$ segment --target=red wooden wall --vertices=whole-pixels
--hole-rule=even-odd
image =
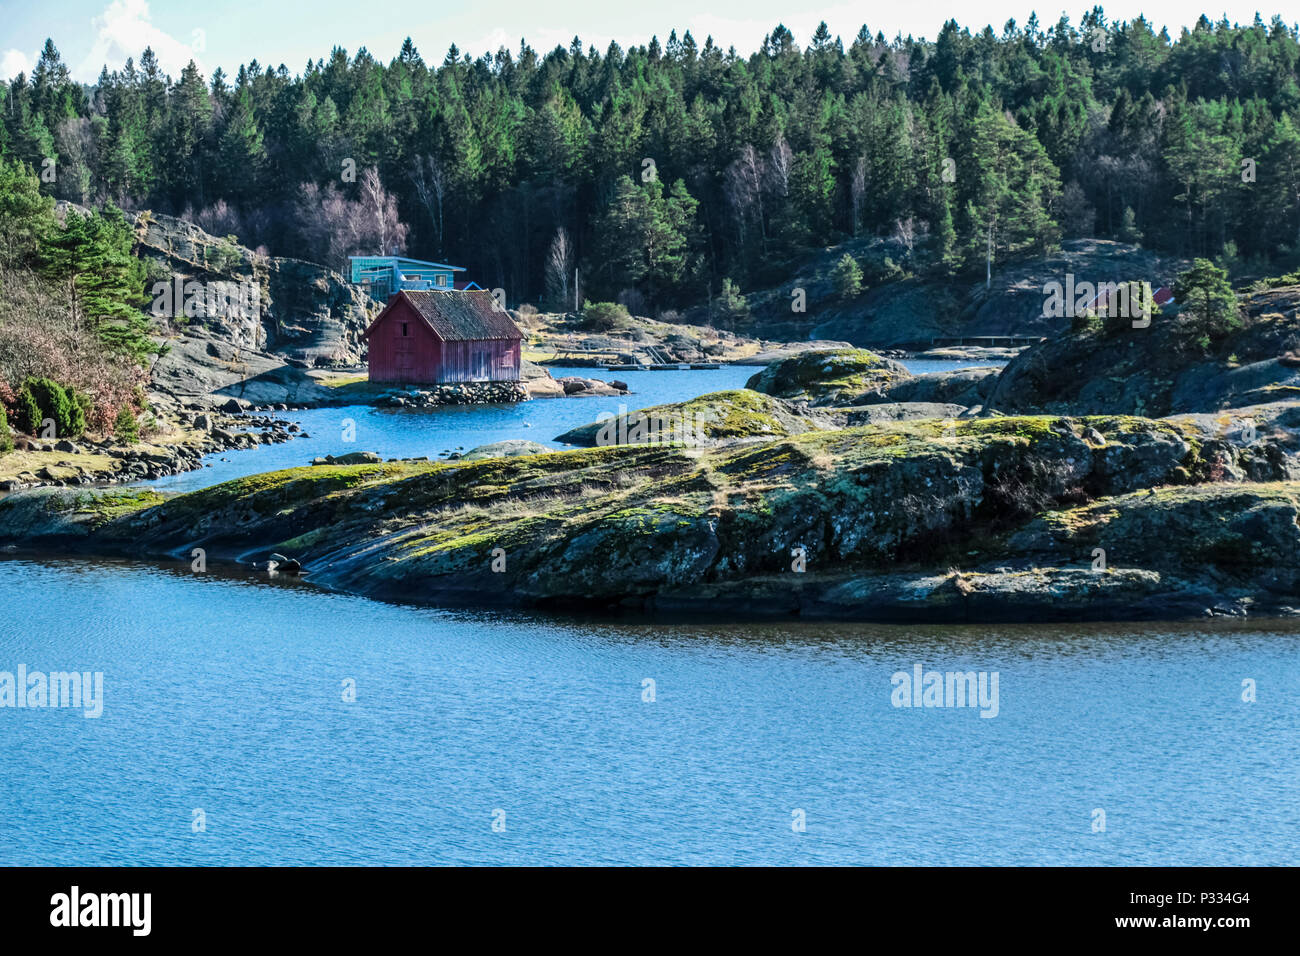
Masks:
[[[517,381],[520,375],[521,342],[517,340],[474,340],[444,343],[409,304],[399,298],[369,333],[369,380],[375,382],[430,384],[449,382],[499,381]]]
[[[494,339],[444,343],[443,348],[439,382],[513,381],[519,378],[521,344],[519,340],[498,340]]]

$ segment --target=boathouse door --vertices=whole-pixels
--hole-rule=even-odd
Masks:
[[[413,338],[411,334],[410,321],[402,319],[393,323],[394,329],[393,349],[394,367],[394,378],[400,382],[411,382],[414,378]]]

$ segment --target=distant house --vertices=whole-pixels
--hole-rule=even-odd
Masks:
[[[1112,290],[1103,288],[1086,304],[1083,311],[1104,314],[1110,310],[1110,296]],[[1151,292],[1152,302],[1157,306],[1163,306],[1173,301],[1173,293],[1168,286],[1160,285]],[[1120,291],[1116,307],[1121,307],[1128,296],[1125,292]],[[1123,282],[1117,282],[1113,285],[1124,286]]]
[[[455,274],[466,270],[462,267],[392,256],[351,256],[350,260],[350,282],[365,286],[373,298],[385,303],[392,295],[404,290],[415,291],[450,290],[456,285]]]
[[[485,291],[439,291],[406,290],[397,292],[363,334],[369,344],[369,380],[375,382],[422,384],[516,381],[520,378],[521,343],[523,335],[505,311],[496,308],[492,294]]]

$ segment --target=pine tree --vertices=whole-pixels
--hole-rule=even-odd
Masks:
[[[862,290],[863,270],[850,254],[845,253],[838,261],[830,276],[838,297],[845,300],[854,298],[860,294]]]
[[[53,213],[54,201],[41,194],[37,177],[27,165],[0,157],[0,261],[6,269],[32,262],[45,239],[58,228]]]
[[[661,184],[656,179],[645,188],[649,200],[650,218],[646,235],[646,292],[652,303],[659,303],[665,295],[682,290],[698,269],[694,248],[697,244],[696,214],[698,203],[687,190],[683,181],[679,179],[672,186],[667,196],[663,196]]]
[[[1059,229],[1050,212],[1061,192],[1058,172],[1037,139],[1020,129],[1002,113],[986,106],[974,120],[968,155],[964,167],[969,182],[966,218],[967,224],[966,242],[970,261],[984,261],[987,285],[991,285],[992,264],[1004,255],[1035,249],[1044,252],[1054,246],[1059,236]]]
[[[654,212],[649,194],[641,189],[625,174],[616,180],[612,197],[594,226],[594,248],[600,250],[600,258],[593,274],[605,283],[604,287],[614,293],[639,283],[647,272],[646,250],[649,235],[654,224]]]
[[[134,234],[120,210],[109,203],[102,212],[93,212],[84,216],[72,211],[68,214],[64,228],[45,244],[42,255],[41,271],[62,293],[62,300],[74,320],[90,323],[99,339],[108,350],[139,364],[161,349],[150,337],[151,325],[140,307],[146,300],[143,291],[145,276],[143,262],[132,254]]]
[[[165,133],[166,151],[178,160],[166,167],[164,173],[166,186],[174,204],[177,208],[192,204],[198,210],[206,205],[207,180],[213,107],[208,91],[196,64],[191,60],[184,69],[171,97]]]
[[[1198,337],[1202,345],[1206,345],[1240,327],[1241,323],[1238,303],[1225,271],[1206,259],[1199,258],[1194,260],[1192,267],[1178,276],[1173,289],[1175,300],[1180,307],[1182,319],[1192,333]]]
[[[262,132],[255,115],[250,90],[246,86],[236,94],[234,109],[228,120],[221,138],[218,158],[223,191],[237,201],[244,201],[259,195],[262,175],[267,156]]]

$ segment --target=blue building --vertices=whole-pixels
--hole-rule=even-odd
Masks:
[[[457,287],[454,273],[465,272],[465,268],[393,256],[351,256],[350,261],[352,283],[366,286],[373,298],[384,303],[399,291],[451,291]]]

